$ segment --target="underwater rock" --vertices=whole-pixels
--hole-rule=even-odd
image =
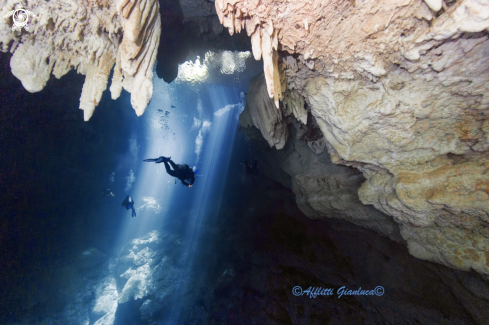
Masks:
[[[336,218],[346,220],[356,225],[377,231],[377,232],[398,242],[403,242],[399,231],[399,227],[392,218],[371,206],[362,204],[358,196],[358,190],[365,180],[361,172],[354,168],[335,164],[331,160],[325,146],[324,136],[310,116],[309,123],[305,126],[294,120],[289,127],[290,137],[282,150],[278,151],[264,150],[260,151],[260,168],[264,174],[278,181],[293,191],[295,195],[295,200],[300,210],[308,217],[312,219],[321,219]],[[249,134],[248,130],[244,131]]]
[[[313,60],[318,59],[327,63],[329,72],[338,75],[342,73],[346,75],[353,73],[375,78],[386,73],[384,66],[385,53],[391,54],[400,48],[399,36],[403,30],[415,29],[416,33],[426,31],[429,27],[427,21],[419,20],[417,16],[422,17],[426,10],[430,12],[425,3],[421,1],[345,1],[326,2],[318,0],[305,2],[287,2],[274,0],[256,1],[218,0],[215,4],[220,21],[229,31],[231,35],[244,29],[250,37],[254,56],[258,60],[263,56],[264,68],[269,96],[274,98],[277,105],[283,91],[280,79],[280,63],[277,58],[277,51],[285,51],[300,56],[310,70],[325,71],[325,64],[315,64]]]
[[[274,146],[278,149],[283,148],[287,139],[288,131],[282,111],[275,108],[274,103],[267,95],[266,85],[265,81],[264,74],[259,74],[251,80],[247,95],[247,102],[245,108],[239,118],[241,126],[246,128],[255,126],[260,130],[262,135],[268,142],[271,148]]]
[[[115,276],[119,293],[117,298],[120,309],[119,314],[116,313],[115,318],[120,320],[123,319],[120,313],[125,310],[133,308],[135,312],[139,314],[142,319],[148,320],[154,320],[154,317],[160,317],[162,312],[167,310],[172,307],[170,303],[174,293],[177,289],[178,275],[180,271],[175,265],[168,251],[171,247],[174,252],[178,244],[173,237],[155,230],[140,238],[135,239],[128,243],[121,253],[120,257],[114,261],[112,268],[112,272]],[[126,312],[125,317],[129,317]]]
[[[270,0],[255,2],[216,0],[216,9],[224,26],[239,32],[236,24],[245,21],[248,35],[259,34],[251,37],[255,58],[259,58],[260,46],[267,45],[260,37],[277,33],[280,75],[286,78],[286,92],[302,96],[324,137],[324,142],[314,150],[327,150],[333,163],[356,167],[367,178],[358,191],[360,201],[393,217],[412,255],[462,270],[472,269],[489,276],[489,231],[489,193],[487,189],[489,156],[488,116],[489,112],[488,51],[489,5],[488,1],[470,1],[450,2],[437,17],[432,10],[439,11],[443,1],[345,1],[331,2],[315,1],[295,3]],[[318,190],[296,175],[295,193],[301,190],[298,200],[317,202]],[[318,211],[324,216],[324,207],[319,203],[305,214],[312,215]],[[269,76],[266,75],[269,94],[273,92]],[[267,26],[267,33],[253,26]],[[268,128],[260,124],[260,130]]]
[[[90,315],[90,320],[95,324],[99,325],[106,324],[113,324],[114,319],[118,304],[118,294],[115,279],[110,276],[101,281],[101,282],[96,289],[95,304]]]
[[[0,45],[3,52],[10,51],[13,55],[10,63],[12,72],[29,92],[38,92],[44,88],[52,73],[58,80],[72,69],[86,76],[80,99],[80,109],[84,110],[84,120],[89,121],[106,88],[111,70],[115,66],[111,89],[113,99],[118,98],[123,88],[131,93],[131,103],[137,114],[142,115],[151,98],[153,90],[152,83],[153,67],[159,42],[160,29],[159,3],[153,0],[121,1],[117,3],[110,1],[79,2],[71,1],[30,1],[27,9],[35,15],[29,21],[29,32],[12,32],[10,28],[10,20],[0,19]],[[2,17],[13,9],[14,3],[10,1],[0,1],[0,13]]]
[[[444,44],[427,53],[419,59],[417,72],[410,73],[401,67],[391,71],[389,77],[376,83],[363,82],[358,80],[337,80],[318,78],[310,79],[305,89],[312,112],[331,147],[330,153],[334,162],[357,167],[363,172],[367,180],[358,191],[363,204],[371,204],[383,212],[392,216],[400,224],[403,237],[408,243],[408,247],[414,256],[465,270],[472,268],[484,274],[489,274],[489,261],[486,256],[489,239],[487,229],[489,206],[489,199],[485,185],[489,179],[485,172],[489,162],[487,150],[489,144],[485,129],[485,122],[489,113],[485,97],[488,89],[487,76],[487,59],[484,54],[489,50],[487,37],[475,40],[459,40]],[[434,64],[434,60],[446,62],[435,71],[428,67],[428,63]],[[468,42],[476,43],[469,52],[464,52]],[[456,240],[460,236],[468,241]],[[428,236],[425,227],[431,228]],[[428,68],[422,69],[423,64]]]

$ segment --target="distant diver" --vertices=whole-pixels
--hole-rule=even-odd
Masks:
[[[110,189],[106,189],[102,191],[102,195],[106,197],[113,197],[115,196],[111,191]]]
[[[126,197],[122,203],[122,207],[123,205],[126,209],[127,210],[132,209],[132,217],[136,217],[136,212],[134,206],[134,202],[130,196],[126,196]]]
[[[160,156],[159,158],[149,159],[143,160],[146,162],[164,163],[166,172],[170,175],[177,178],[186,186],[191,187],[195,181],[195,175],[198,171],[195,166],[191,168],[186,164],[175,164],[171,159],[171,157],[166,157]],[[173,169],[174,170],[170,169],[170,164]],[[189,181],[188,183],[185,181]]]
[[[171,105],[171,108],[176,108],[176,106],[175,105]]]
[[[257,175],[258,167],[257,163],[257,159],[255,159],[253,164],[249,164],[246,158],[240,163],[244,164],[245,168],[245,170],[246,174],[251,175]]]

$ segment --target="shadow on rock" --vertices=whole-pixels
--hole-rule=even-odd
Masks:
[[[115,319],[113,325],[137,325],[141,324],[140,308],[143,303],[143,299],[135,299],[131,297],[127,302],[118,305],[117,310],[115,314]]]

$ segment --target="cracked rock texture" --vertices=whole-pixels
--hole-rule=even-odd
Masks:
[[[29,92],[37,92],[43,90],[52,73],[58,80],[72,69],[86,76],[80,99],[80,109],[84,110],[84,120],[89,120],[103,93],[107,86],[109,75],[115,63],[114,73],[110,90],[113,99],[119,98],[122,88],[131,93],[131,103],[137,114],[142,115],[151,98],[153,90],[152,84],[153,68],[160,37],[161,25],[158,0],[116,1],[99,0],[93,1],[29,1],[27,9],[35,15],[28,22],[30,31],[11,32],[12,18],[2,18],[14,8],[16,1],[3,0],[0,4],[0,46],[3,52],[13,52],[10,64],[12,72]]]
[[[266,78],[269,95],[278,88],[290,97],[302,98],[324,136],[324,145],[334,163],[357,167],[366,179],[358,191],[360,201],[391,216],[399,226],[410,253],[414,256],[464,270],[473,269],[482,274],[489,275],[489,173],[488,71],[489,45],[487,30],[489,26],[489,1],[422,1],[410,0],[388,1],[304,1],[300,2],[267,0],[259,2],[222,1],[215,7],[228,17],[234,17],[233,25],[228,21],[222,22],[225,27],[238,29],[237,22],[262,26],[272,26],[277,43],[279,78]],[[317,195],[313,189],[305,189],[302,195],[311,200]],[[253,48],[268,46],[268,41],[260,43],[251,37]],[[289,110],[287,100],[283,98],[285,116]],[[314,211],[323,211],[315,206]]]

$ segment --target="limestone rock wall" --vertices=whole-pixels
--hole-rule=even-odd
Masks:
[[[275,108],[273,101],[270,100],[267,93],[266,81],[263,74],[259,74],[251,80],[247,95],[247,103],[244,110],[240,116],[240,125],[246,128],[248,127],[255,126],[260,130],[264,139],[266,139],[271,148],[275,146],[278,149],[284,148],[288,135],[288,131],[283,112]],[[248,101],[253,104],[249,106]]]
[[[80,109],[84,110],[84,119],[89,120],[107,85],[110,72],[115,65],[113,80],[110,88],[113,100],[118,98],[123,88],[130,92],[132,105],[138,115],[143,113],[152,96],[152,72],[158,46],[161,29],[158,0],[85,1],[61,0],[51,1],[30,1],[25,8],[34,14],[28,21],[29,31],[11,31],[12,17],[4,18],[10,11],[15,10],[15,0],[1,0],[0,5],[0,46],[3,52],[13,52],[11,60],[12,73],[21,81],[26,90],[33,92],[42,91],[52,74],[59,79],[73,68],[87,77],[80,98]]]
[[[277,40],[279,76],[287,86],[286,92],[303,97],[325,138],[325,144],[333,162],[355,167],[362,171],[366,179],[359,190],[360,201],[394,217],[412,255],[463,270],[474,269],[483,274],[489,274],[489,229],[488,152],[489,146],[488,117],[488,53],[489,1],[420,1],[414,0],[392,1],[309,1],[295,2],[270,0],[257,3],[234,1],[226,5],[227,15],[245,17],[245,23],[257,20],[273,25]],[[306,190],[304,195],[312,197],[315,191]],[[216,10],[224,7],[216,3]]]
[[[259,166],[262,174],[279,182],[293,191],[295,195],[297,205],[305,215],[312,219],[341,218],[362,227],[372,229],[385,236],[399,242],[403,242],[398,225],[388,216],[371,206],[363,205],[359,198],[357,193],[361,185],[365,180],[361,172],[354,168],[338,165],[333,163],[327,151],[327,141],[312,116],[307,117],[307,112],[302,108],[306,117],[306,125],[299,119],[294,119],[292,113],[286,109],[283,113],[275,108],[273,99],[267,96],[267,85],[263,74],[259,74],[252,79],[248,92],[246,109],[240,114],[240,126],[249,138],[259,141],[265,139],[267,144],[257,154],[260,158]]]

